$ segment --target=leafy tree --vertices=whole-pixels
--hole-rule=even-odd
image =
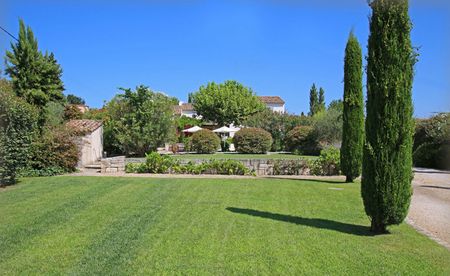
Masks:
[[[192,97],[194,107],[198,114],[202,116],[204,120],[212,121],[220,125],[228,125],[233,123],[237,125],[241,124],[244,119],[251,115],[263,110],[265,105],[258,99],[252,90],[235,81],[227,81],[222,84],[217,84],[213,82],[208,83],[206,86],[201,86],[198,91],[193,94]]]
[[[249,127],[261,128],[265,130],[271,134],[273,141],[271,151],[281,151],[286,149],[286,137],[287,133],[295,127],[299,125],[305,126],[307,125],[311,125],[311,117],[302,116],[297,116],[292,114],[286,113],[273,112],[273,111],[267,108],[262,111],[252,115],[242,122],[243,125]]]
[[[45,106],[46,120],[46,126],[50,126],[53,127],[58,126],[62,124],[64,120],[64,112],[65,108],[62,103],[58,102],[50,102]]]
[[[318,102],[317,105],[318,105],[316,109],[317,109],[317,113],[318,112],[325,110],[325,98],[324,91],[322,87],[320,87],[319,92]]]
[[[313,84],[310,90],[310,99],[309,103],[310,107],[310,110],[308,114],[310,116],[314,116],[318,111],[318,109],[317,109],[319,101],[317,89],[314,83]]]
[[[17,44],[11,44],[12,51],[6,51],[6,68],[5,72],[9,75],[12,80],[14,92],[20,97],[24,98],[27,102],[36,106],[40,109],[40,125],[43,126],[46,120],[45,107],[49,101],[62,101],[64,97],[63,94],[64,87],[61,80],[62,70],[52,53],[43,55],[39,50],[37,41],[30,27],[25,27],[23,20],[19,20],[20,28]]]
[[[343,122],[342,145],[340,154],[341,169],[346,178],[346,182],[351,182],[361,174],[363,145],[364,141],[364,116],[363,105],[362,82],[362,53],[361,48],[357,39],[351,31],[345,50],[344,75],[344,94],[343,117]]]
[[[82,113],[76,105],[70,104],[68,105],[66,105],[64,109],[64,119],[67,120],[82,119],[83,115]]]
[[[363,155],[362,186],[362,195],[366,213],[371,218],[371,231],[378,233],[386,232],[386,226],[394,224],[400,224],[406,216],[409,208],[412,191],[411,187],[412,173],[412,146],[413,124],[412,88],[414,68],[417,56],[410,40],[411,23],[408,13],[408,0],[375,0],[370,3],[372,10],[370,22],[370,34],[368,44],[367,87],[367,116],[365,129],[366,139]]]
[[[7,82],[2,81],[0,88],[0,186],[15,184],[18,170],[25,166],[30,156],[30,147],[34,137],[37,124],[37,113],[35,109],[23,100],[13,95],[11,86],[8,88]]]
[[[145,86],[141,85],[134,90],[121,88],[124,93],[116,95],[104,108],[106,109],[108,114],[105,118],[105,149],[126,155],[141,156],[150,151],[155,151],[157,147],[164,145],[164,143],[173,140],[175,127],[174,126],[171,103],[170,98],[163,94],[154,92]]]
[[[66,98],[68,104],[80,105],[84,105],[85,104],[85,100],[80,97],[73,94],[68,94]]]

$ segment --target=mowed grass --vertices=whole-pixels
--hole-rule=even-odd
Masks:
[[[0,190],[0,275],[29,274],[203,274],[274,274],[283,275],[304,274],[355,275],[406,274],[421,275],[450,275],[450,252],[405,224],[391,228],[391,235],[372,236],[368,230],[368,220],[363,211],[359,184],[345,184],[315,181],[264,179],[173,179],[93,177],[63,177],[23,179],[20,184]]]

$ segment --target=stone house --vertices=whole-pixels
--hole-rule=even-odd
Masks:
[[[286,112],[285,107],[285,101],[279,96],[258,96],[259,99],[270,109],[274,112],[284,113]],[[196,118],[200,118],[196,112],[196,111],[191,103],[186,103],[180,102],[179,104],[172,107],[175,115],[185,116],[187,117]]]
[[[277,96],[259,96],[259,99],[270,109],[274,112],[285,113],[285,102],[281,97]]]
[[[77,167],[79,168],[98,163],[101,159],[103,154],[103,126],[101,121],[95,120],[89,120],[84,119],[80,120],[71,120],[67,123],[67,127],[72,130],[79,135],[76,140],[77,147],[78,146],[80,155],[79,160]]]

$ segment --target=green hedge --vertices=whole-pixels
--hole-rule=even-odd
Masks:
[[[237,152],[242,153],[257,154],[261,154],[265,153],[269,151],[273,142],[270,133],[260,128],[243,128],[237,132],[233,138],[233,142],[235,146]]]
[[[192,135],[191,144],[191,149],[196,152],[199,153],[204,154],[208,154],[216,152],[220,146],[220,139],[216,134],[211,131],[206,129],[201,129],[203,130],[198,131]]]
[[[183,174],[211,174],[234,175],[250,175],[253,173],[240,162],[236,160],[215,160],[213,159],[196,164],[191,161],[186,164],[181,164],[179,160],[167,155],[161,155],[157,153],[151,153],[146,155],[146,163],[128,163],[126,166],[126,173],[157,173],[164,174],[168,173]]]

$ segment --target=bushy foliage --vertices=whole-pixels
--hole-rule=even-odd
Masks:
[[[344,74],[344,94],[343,117],[342,147],[341,150],[341,165],[343,174],[346,176],[346,181],[351,182],[361,174],[362,164],[362,157],[364,138],[364,116],[363,105],[362,82],[362,53],[361,48],[357,39],[351,31],[345,51]]]
[[[55,102],[51,101],[45,106],[46,120],[46,126],[54,127],[58,126],[62,124],[64,120],[64,108],[63,104],[59,102]]]
[[[73,105],[83,105],[85,104],[85,100],[78,96],[72,94],[68,94],[66,98],[68,104]]]
[[[299,159],[285,160],[279,159],[275,159],[277,160],[273,160],[273,170],[272,174],[275,175],[304,175],[309,169],[309,163],[307,160]]]
[[[440,113],[428,119],[422,120],[418,120],[416,123],[416,128],[414,137],[413,156],[413,161],[415,166],[442,169],[450,169],[450,113]]]
[[[76,105],[70,104],[68,105],[66,105],[64,109],[64,119],[67,120],[82,119],[83,115],[82,113]]]
[[[235,175],[249,175],[253,173],[240,162],[236,160],[215,160],[213,159],[197,164],[191,161],[186,164],[181,164],[179,160],[166,155],[161,156],[157,153],[151,153],[147,155],[145,163],[130,163],[126,165],[126,173],[157,173],[196,174],[212,174]]]
[[[121,89],[125,93],[116,95],[113,99],[104,106],[103,111],[94,115],[104,118],[104,149],[110,153],[123,154],[129,156],[144,156],[146,152],[152,151],[168,142],[172,142],[175,137],[175,130],[172,111],[172,100],[164,94],[154,92],[147,87],[140,85],[134,91],[130,89]]]
[[[37,127],[37,110],[21,99],[13,95],[8,85],[4,83],[0,88],[0,186],[14,184],[16,181],[16,177],[20,168],[24,167],[30,158],[30,150],[31,144],[35,136]]]
[[[371,231],[378,233],[385,232],[387,225],[400,224],[406,216],[409,208],[412,191],[411,185],[412,175],[412,147],[413,125],[412,87],[416,55],[410,40],[411,23],[408,13],[408,0],[387,1],[383,0],[375,0],[370,3],[372,10],[370,22],[370,33],[368,45],[367,84],[367,115],[365,128],[366,138],[363,155],[362,186],[362,195],[366,213],[371,218]]]
[[[249,116],[258,112],[264,109],[264,105],[256,96],[252,90],[235,81],[227,81],[222,84],[217,84],[213,82],[208,83],[206,86],[201,86],[198,91],[191,95],[195,111],[205,119],[216,123],[219,125],[228,125],[233,123],[236,125],[240,125],[243,120]]]
[[[40,175],[44,176],[54,174],[59,174],[62,172],[71,172],[75,171],[79,158],[78,148],[75,142],[75,137],[71,130],[63,127],[57,127],[59,128],[46,129],[40,137],[33,142],[31,146],[30,159],[26,167],[22,170],[21,175],[26,176],[35,176]]]
[[[312,118],[313,122],[313,132],[311,135],[316,142],[317,148],[316,154],[320,153],[320,150],[329,146],[336,146],[340,145],[342,137],[342,109],[340,109],[340,105],[334,105],[326,110],[318,113]]]
[[[155,152],[150,152],[152,153],[146,154],[146,163],[145,163],[147,170],[148,173],[167,173],[168,171],[173,165],[178,164],[178,160],[174,159],[167,155],[161,155]]]
[[[192,135],[191,142],[192,146],[191,147],[192,150],[198,153],[202,153],[207,154],[216,152],[220,146],[220,139],[216,134],[211,131],[206,129],[202,129],[202,130],[196,132]]]
[[[271,151],[282,151],[286,149],[286,137],[287,133],[295,127],[299,125],[305,126],[312,124],[312,118],[305,116],[299,116],[287,113],[274,112],[267,108],[262,111],[248,117],[242,124],[247,127],[252,127],[261,128],[265,130],[271,134],[273,141]]]
[[[297,154],[315,154],[317,146],[313,136],[312,135],[313,127],[309,126],[298,126],[293,129],[289,131],[286,137],[286,146],[287,150],[291,151]]]
[[[313,175],[326,175],[324,176],[333,175],[340,175],[340,153],[338,148],[330,147],[322,150],[319,157],[310,164],[311,167],[309,172]]]
[[[244,128],[235,133],[233,138],[233,142],[235,146],[237,152],[241,153],[245,153],[260,154],[268,152],[270,150],[272,143],[272,138],[269,132],[259,128]]]

